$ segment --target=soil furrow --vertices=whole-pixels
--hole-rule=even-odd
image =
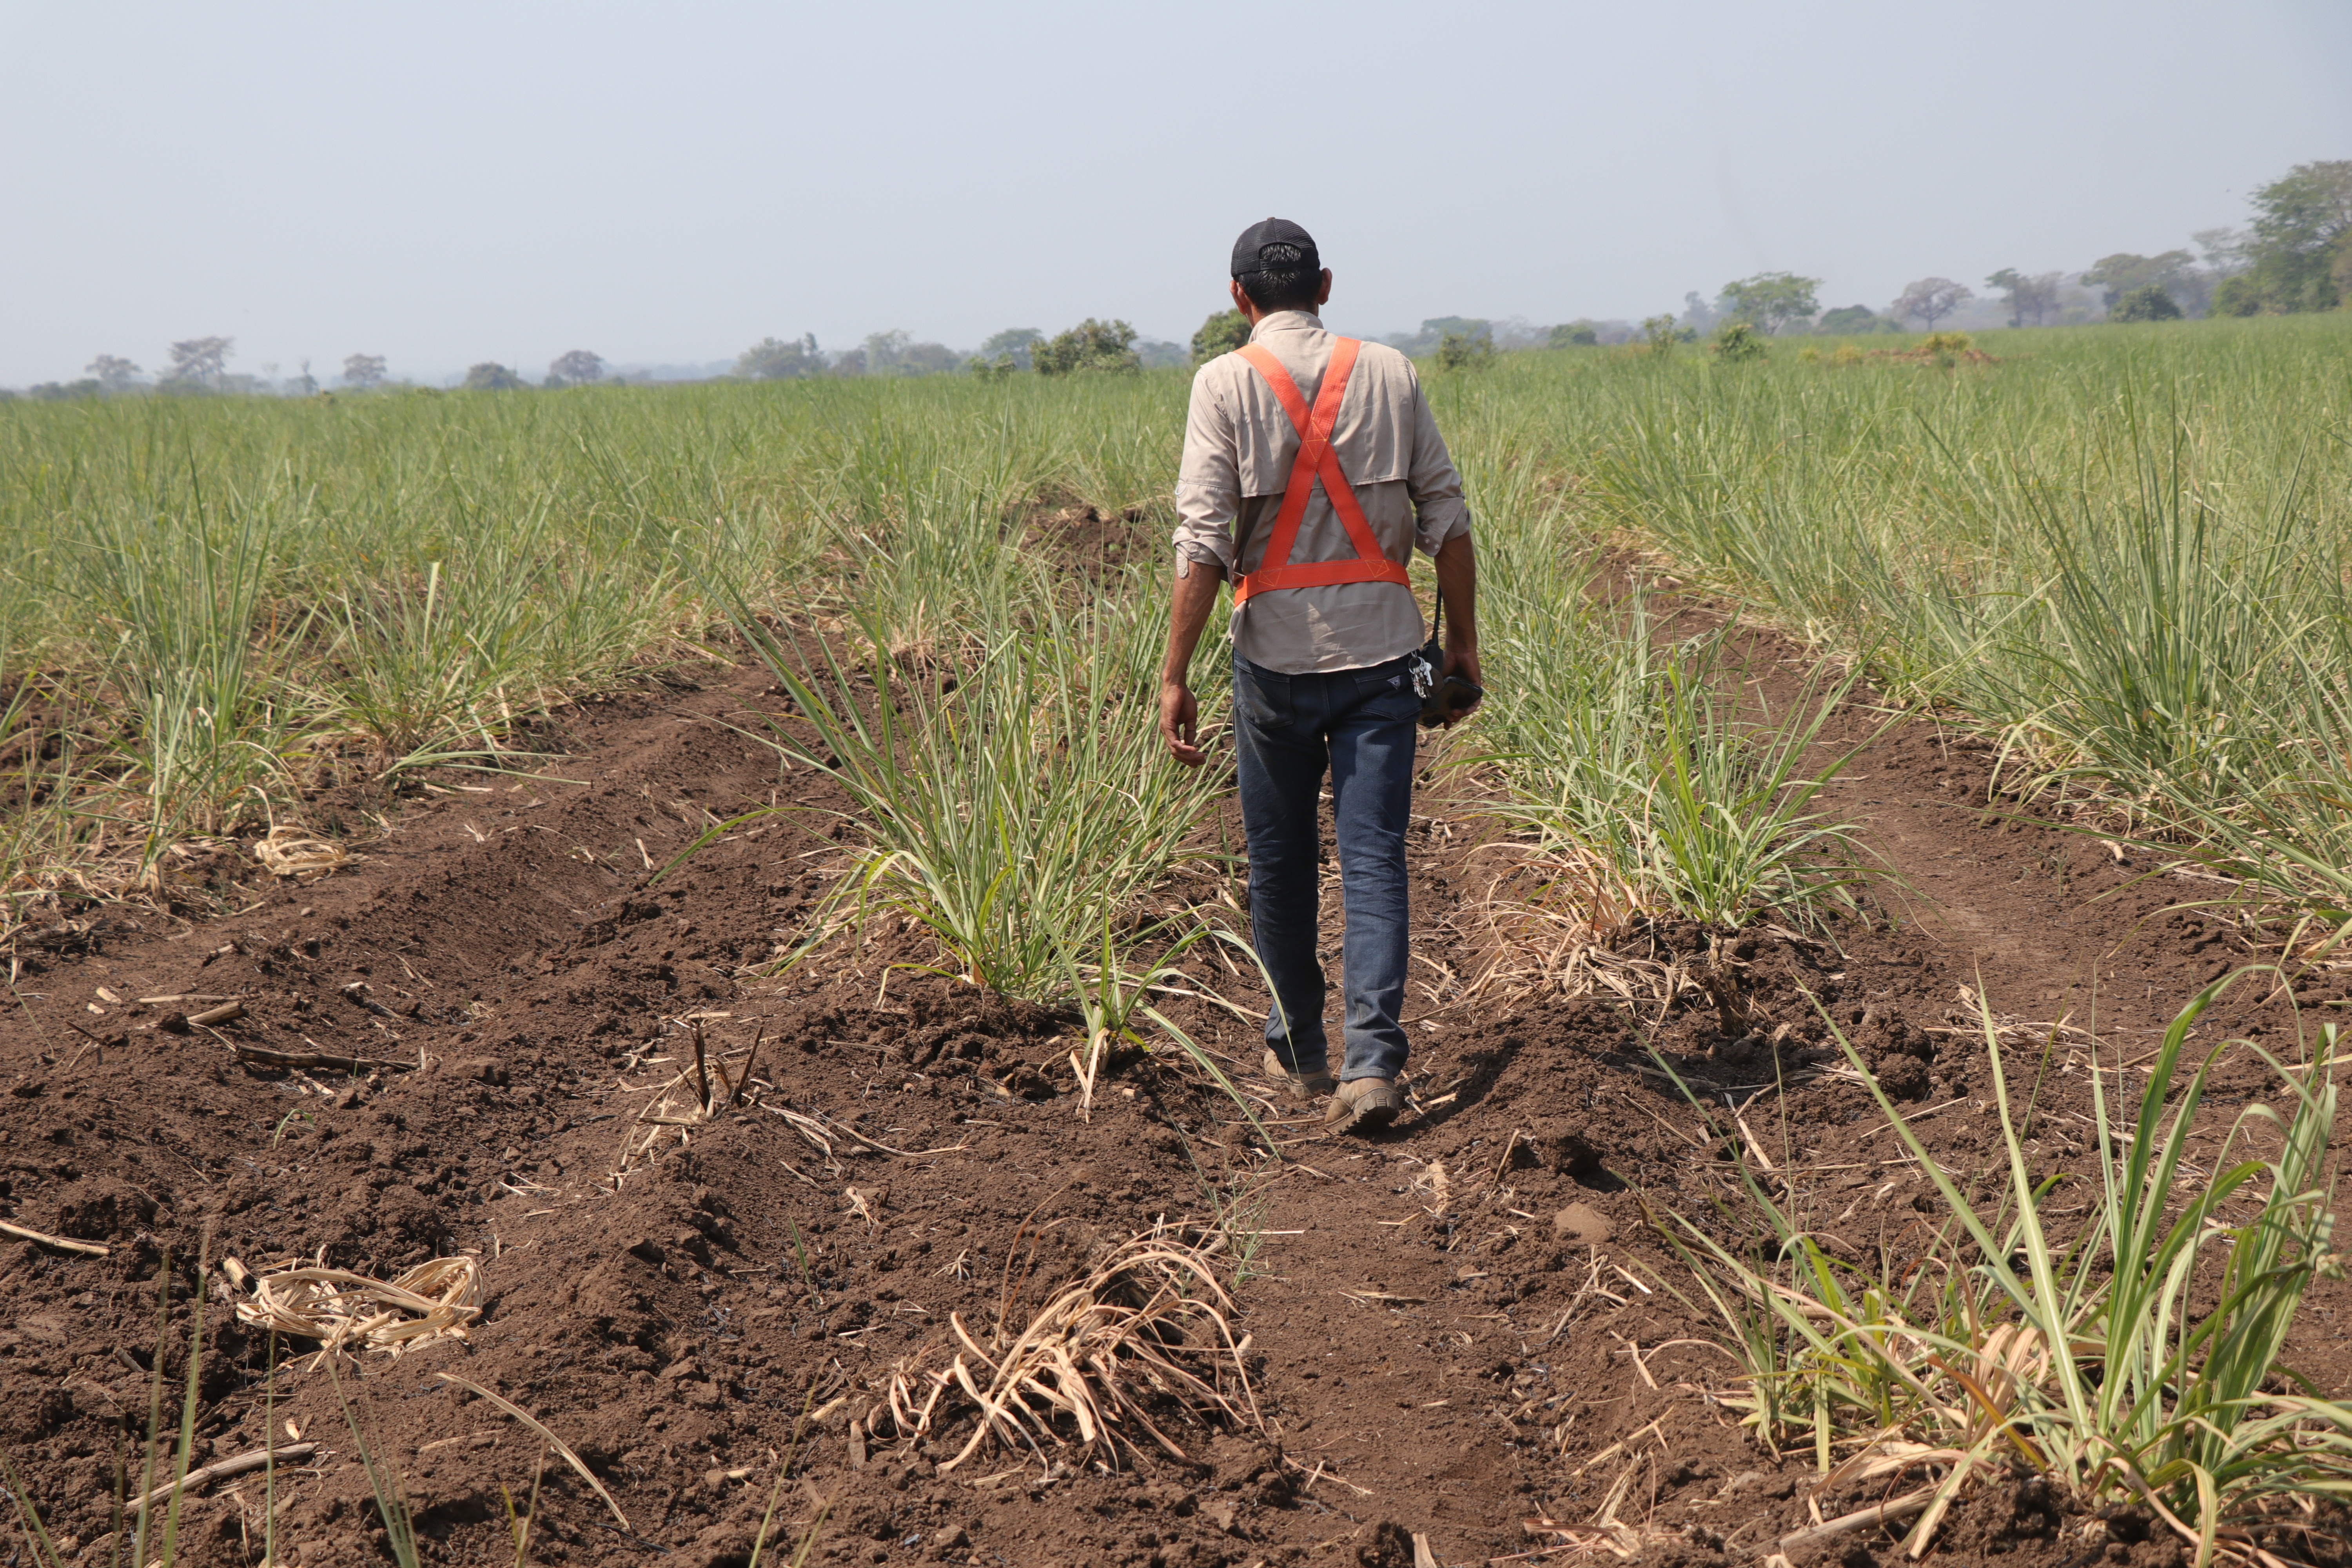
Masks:
[[[1701,1214],[1732,1191],[1728,1122],[1702,1117],[1667,1084],[1650,1050],[1740,1112],[1801,1206],[1854,1246],[1900,1251],[1923,1224],[1925,1192],[1838,1063],[1805,992],[1832,1008],[1949,1165],[1982,1165],[1993,1146],[1987,1070],[1958,990],[1980,984],[2005,1018],[2089,1021],[2069,992],[2098,977],[2100,1030],[2148,1030],[2234,949],[2092,837],[1979,817],[1989,755],[1908,722],[1861,755],[1832,797],[1911,885],[1817,943],[1764,933],[1719,952],[1745,1011],[1542,994],[1449,1008],[1447,986],[1492,960],[1475,831],[1442,800],[1412,846],[1415,913],[1436,994],[1414,1005],[1416,1115],[1381,1138],[1324,1140],[1308,1110],[1268,1100],[1287,1159],[1266,1160],[1226,1102],[1167,1051],[1119,1054],[1082,1121],[1066,1058],[1081,1041],[1070,1021],[889,964],[931,957],[888,920],[780,980],[744,973],[803,929],[833,848],[810,818],[749,824],[649,889],[645,873],[746,804],[838,805],[725,726],[763,698],[763,673],[712,668],[698,691],[653,688],[562,715],[568,754],[542,781],[445,779],[357,863],[313,884],[261,886],[234,916],[190,921],[94,909],[95,941],[26,954],[0,1037],[0,1198],[10,1224],[110,1247],[103,1259],[11,1241],[0,1255],[5,1442],[60,1533],[86,1550],[105,1534],[116,1442],[144,1432],[159,1287],[177,1303],[163,1349],[173,1378],[195,1291],[205,1321],[198,1465],[299,1433],[330,1451],[278,1482],[281,1559],[299,1567],[379,1559],[366,1479],[324,1372],[289,1368],[264,1412],[268,1340],[234,1321],[227,1282],[192,1277],[199,1238],[251,1267],[299,1257],[385,1279],[428,1257],[467,1251],[482,1264],[485,1310],[468,1340],[360,1358],[361,1424],[404,1474],[434,1562],[510,1560],[499,1488],[529,1488],[537,1440],[435,1375],[451,1371],[527,1407],[597,1471],[628,1518],[627,1531],[561,1465],[549,1468],[538,1552],[566,1561],[742,1563],[781,1459],[795,1456],[779,1516],[796,1532],[825,1513],[816,1561],[1102,1563],[1412,1563],[1414,1533],[1453,1564],[1561,1542],[1523,1521],[1588,1521],[1613,1489],[1665,1557],[1749,1560],[1811,1516],[1804,1463],[1758,1449],[1720,1402],[1737,1370],[1673,1290],[1685,1278],[1643,1212]],[[1265,1431],[1207,1426],[1156,1405],[1185,1458],[983,1450],[950,1470],[973,1418],[952,1396],[927,1440],[904,1445],[876,1411],[894,1369],[945,1367],[957,1317],[978,1340],[1021,1326],[1109,1247],[1160,1223],[1221,1242]],[[2070,1556],[2064,1506],[2010,1487],[1951,1527],[1958,1552]],[[257,1559],[262,1491],[250,1475],[190,1504],[198,1562]],[[2081,1152],[2087,1079],[2060,1035],[2039,1149],[2054,1162]],[[697,1016],[717,1058],[753,1079],[754,1103],[705,1114],[680,1075]],[[2330,1394],[2348,1373],[2326,1285],[2290,1355]],[[427,1065],[366,1076],[240,1062],[236,1044]],[[1232,1063],[1255,1061],[1255,1026],[1177,997],[1180,1020]],[[1664,924],[1643,939],[1654,957],[1705,964],[1707,933]],[[213,995],[246,997],[246,1017],[177,1034],[181,1016]],[[1196,984],[1253,1005],[1242,976],[1198,955]],[[2277,1004],[2231,1007],[2229,1030],[2286,1031]],[[2269,1079],[2243,1061],[2223,1071],[2222,1099],[2260,1097]],[[2032,1071],[2042,1030],[2012,1037],[2011,1070]],[[2322,975],[2305,1003],[2342,997]]]

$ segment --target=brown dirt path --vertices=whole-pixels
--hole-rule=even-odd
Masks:
[[[488,1300],[470,1341],[362,1360],[363,1415],[405,1475],[433,1563],[510,1561],[499,1487],[528,1488],[538,1447],[520,1428],[437,1382],[445,1369],[502,1391],[569,1441],[614,1493],[626,1531],[562,1468],[550,1471],[535,1561],[741,1563],[780,1460],[796,1456],[781,1516],[797,1531],[826,1510],[815,1561],[1146,1564],[1410,1563],[1416,1532],[1445,1564],[1523,1553],[1555,1541],[1523,1520],[1585,1521],[1621,1479],[1669,1559],[1747,1561],[1805,1515],[1801,1465],[1761,1455],[1716,1401],[1733,1369],[1669,1289],[1679,1267],[1643,1225],[1640,1201],[1696,1214],[1728,1189],[1727,1147],[1657,1074],[1644,1046],[1735,1098],[1806,1205],[1857,1245],[1902,1246],[1921,1188],[1877,1139],[1861,1087],[1824,1074],[1776,1094],[1771,1081],[1821,1058],[1806,988],[1847,1015],[1882,1076],[1916,1094],[1938,1159],[1982,1161],[1987,1069],[1946,1029],[1979,968],[2000,1012],[2044,1019],[2094,961],[2119,1001],[2100,1026],[2144,1030],[2224,954],[2201,924],[2160,918],[2113,958],[2099,958],[2142,902],[2083,903],[2127,874],[2087,838],[1990,825],[1944,801],[1981,788],[1983,756],[1907,725],[1856,763],[1851,809],[1937,908],[1888,899],[1906,923],[1734,950],[1758,1024],[1794,1026],[1783,1047],[1724,1036],[1713,1008],[1533,998],[1417,1021],[1419,1115],[1379,1139],[1324,1141],[1308,1115],[1282,1117],[1286,1163],[1255,1155],[1226,1102],[1161,1056],[1117,1062],[1089,1122],[1074,1113],[1068,1022],[881,966],[920,952],[895,931],[777,981],[745,972],[805,921],[829,847],[782,821],[743,829],[650,891],[640,884],[709,819],[771,798],[822,807],[834,798],[726,727],[768,696],[761,673],[711,668],[694,689],[654,684],[563,716],[566,757],[549,778],[413,800],[391,837],[320,884],[264,888],[236,916],[191,922],[110,911],[87,951],[26,952],[0,1045],[0,1218],[110,1247],[103,1259],[11,1241],[0,1254],[0,1437],[60,1533],[86,1550],[106,1534],[117,1439],[144,1431],[159,1283],[173,1300],[166,1370],[199,1300],[207,1331],[197,1463],[260,1444],[266,1342],[233,1322],[226,1281],[191,1269],[201,1234],[247,1262],[310,1256],[379,1276],[461,1248],[480,1259]],[[1014,1325],[1108,1246],[1160,1221],[1210,1223],[1213,1197],[1242,1196],[1240,1314],[1265,1434],[1172,1427],[1188,1454],[1111,1469],[994,1453],[947,1473],[940,1441],[856,1458],[849,1429],[901,1361],[950,1342],[947,1321]],[[274,1415],[330,1451],[279,1484],[282,1560],[299,1568],[383,1561],[355,1447],[322,1373],[284,1373]],[[678,1065],[692,1013],[729,1053],[761,1038],[759,1105],[721,1114],[610,1180],[631,1121]],[[1414,847],[1416,913],[1437,968],[1469,974],[1488,956],[1467,913],[1483,878],[1441,812]],[[192,1562],[257,1561],[262,1492],[248,1479],[191,1506]],[[2005,1492],[1961,1521],[1983,1552],[2032,1551],[2063,1514]],[[241,1066],[233,1042],[432,1064],[368,1076]],[[167,1033],[162,994],[246,995],[249,1014],[215,1032]],[[2331,1286],[2294,1351],[2331,1392],[2347,1384]],[[1181,1016],[1230,1060],[1255,1058],[1254,1028],[1195,1003]],[[2058,1079],[2048,1154],[2079,1152],[2080,1072]],[[1704,933],[1666,929],[1655,951],[1695,957]],[[1204,963],[1198,976],[1246,1002],[1248,987]],[[2239,1068],[2224,1097],[2262,1093],[2261,1074]],[[816,1118],[830,1153],[778,1112]],[[2232,1016],[2277,1032],[2278,1007]]]

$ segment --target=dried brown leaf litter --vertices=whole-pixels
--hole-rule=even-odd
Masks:
[[[38,1246],[89,1257],[105,1258],[110,1256],[110,1247],[104,1244],[85,1241],[61,1237],[5,1222],[0,1222],[0,1236],[26,1241]]]
[[[197,1493],[213,1482],[275,1465],[290,1465],[310,1459],[323,1446],[315,1442],[290,1442],[269,1448],[257,1449],[192,1469],[183,1478],[159,1485],[137,1500],[133,1508],[140,1513],[169,1499],[175,1492]]]
[[[625,1531],[633,1529],[615,1500],[577,1452],[528,1410],[478,1383],[445,1372],[436,1374],[443,1382],[470,1393],[522,1424],[547,1443],[570,1468],[579,1475],[613,1514]]]
[[[967,1410],[979,1417],[970,1437],[939,1469],[950,1471],[993,1440],[1005,1448],[1037,1453],[1076,1440],[1082,1460],[1102,1451],[1114,1466],[1150,1446],[1181,1461],[1188,1457],[1161,1426],[1173,1415],[1212,1425],[1264,1426],[1243,1361],[1248,1340],[1235,1338],[1230,1322],[1233,1302],[1214,1272],[1221,1237],[1197,1247],[1157,1227],[1114,1248],[1086,1276],[1056,1292],[1008,1345],[998,1335],[984,1348],[957,1314],[950,1314],[954,1342],[940,1342],[899,1365],[891,1377],[886,1408],[873,1412],[874,1426],[887,1418],[903,1443],[926,1436]]]
[[[254,858],[276,877],[322,877],[337,868],[349,863],[352,858],[341,845],[315,837],[298,827],[279,825],[254,846]]]
[[[252,1300],[236,1304],[239,1321],[287,1335],[321,1341],[320,1357],[352,1346],[394,1354],[445,1338],[466,1339],[468,1326],[480,1316],[481,1280],[478,1262],[468,1256],[429,1259],[386,1282],[344,1269],[289,1264],[252,1273],[232,1258],[222,1266],[233,1283],[250,1290]]]

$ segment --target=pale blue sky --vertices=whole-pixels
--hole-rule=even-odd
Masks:
[[[1831,1],[1514,4],[129,4],[0,0],[0,385],[73,376],[100,351],[156,367],[173,338],[233,334],[241,371],[372,352],[422,379],[495,358],[533,373],[574,346],[634,363],[728,358],[758,337],[813,331],[830,348],[892,326],[962,348],[1007,325],[1059,329],[1087,314],[1126,316],[1148,335],[1182,340],[1217,306],[1233,235],[1272,212],[1306,223],[1337,272],[1334,324],[1381,333],[1436,315],[1641,317],[1763,268],[1822,276],[1825,302],[1882,305],[1914,277],[2084,267],[2107,252],[2181,246],[2191,230],[2242,219],[2246,192],[2302,160],[2352,157],[2352,8],[2338,0],[2102,0],[1996,9]]]

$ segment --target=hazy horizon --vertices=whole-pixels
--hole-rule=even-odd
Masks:
[[[2193,230],[2244,222],[2248,193],[2300,162],[2352,155],[2352,8],[2308,0],[2258,0],[2224,16],[2173,0],[2039,15],[2029,24],[1811,0],[1771,10],[1684,0],[1626,13],[1599,6],[1208,5],[1119,13],[1051,3],[992,13],[924,4],[788,14],[732,3],[661,13],[608,5],[415,5],[387,18],[286,5],[51,7],[0,2],[0,65],[18,152],[0,171],[10,241],[0,254],[0,385],[73,379],[101,352],[157,370],[174,339],[235,337],[234,370],[334,378],[346,353],[383,354],[393,374],[428,381],[489,359],[532,374],[575,347],[623,364],[717,363],[771,334],[842,348],[891,328],[963,349],[1008,326],[1055,331],[1088,315],[1126,318],[1146,337],[1181,342],[1218,307],[1232,236],[1271,212],[1306,223],[1336,271],[1333,324],[1379,335],[1437,316],[1638,319],[1764,269],[1822,277],[1822,303],[1883,306],[1912,279],[1937,273],[1975,286],[1999,267],[2078,271],[2107,253],[2185,247]]]

